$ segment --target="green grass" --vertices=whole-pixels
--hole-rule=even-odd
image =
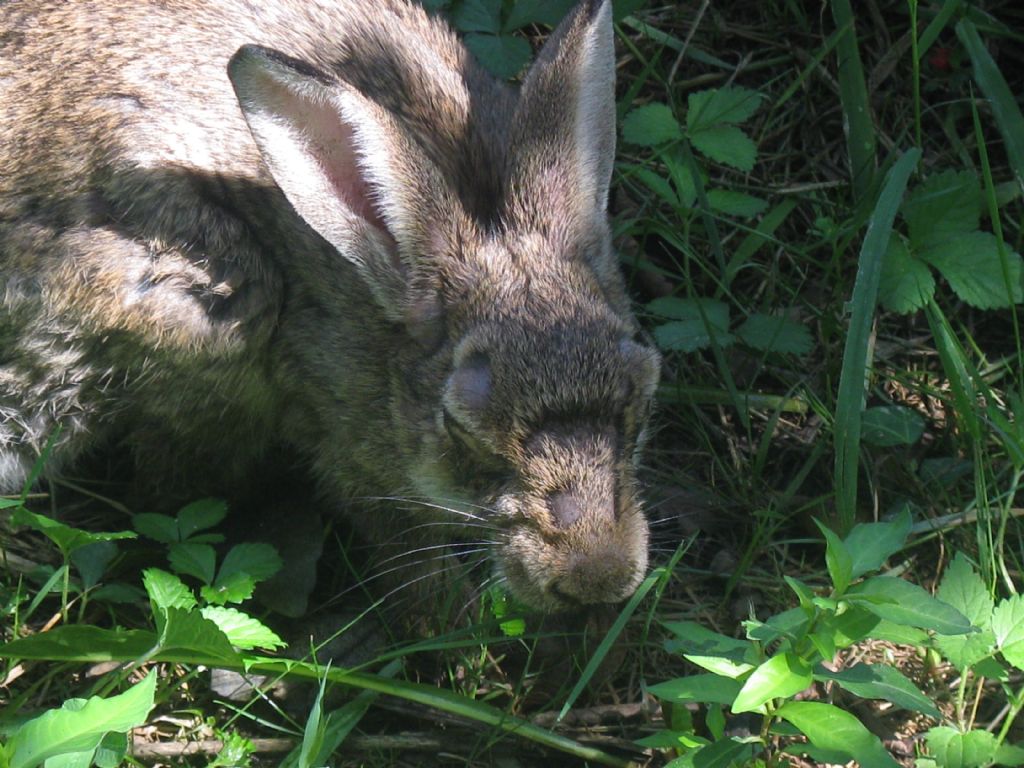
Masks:
[[[1021,12],[1013,0],[994,0],[981,9],[956,0],[806,3],[772,0],[761,3],[636,4],[630,15],[618,14],[620,147],[613,192],[614,229],[638,313],[665,356],[656,431],[645,466],[654,570],[635,598],[601,623],[563,624],[526,617],[522,635],[509,636],[516,610],[497,619],[483,607],[443,635],[413,643],[384,639],[356,670],[272,658],[221,640],[217,623],[237,615],[210,610],[217,595],[248,587],[197,547],[180,548],[176,560],[190,599],[169,579],[142,592],[144,567],[172,570],[165,555],[178,539],[156,544],[58,529],[16,512],[23,499],[0,503],[0,640],[15,642],[0,659],[0,743],[11,744],[23,723],[72,699],[91,700],[89,715],[59,714],[83,733],[76,750],[99,742],[114,765],[132,725],[148,721],[150,742],[204,744],[206,752],[170,761],[177,765],[212,765],[215,741],[233,751],[223,764],[315,765],[362,765],[634,764],[658,766],[702,748],[722,765],[825,765],[856,753],[905,766],[954,766],[956,750],[1009,750],[1022,743],[1016,615],[1024,579],[1021,485],[1024,469],[1024,353],[1017,310],[1024,231]],[[524,49],[506,38],[546,33],[543,3],[435,1],[474,23],[475,45],[499,67],[516,68]],[[886,577],[901,577],[977,624],[980,651],[959,647],[945,609],[868,629],[838,625],[885,605]],[[207,667],[215,665],[313,681],[306,705],[294,709],[270,696],[231,703],[210,692]],[[59,509],[38,495],[24,499],[34,512],[59,513],[93,532],[133,528],[121,511],[61,488]],[[835,655],[838,671],[855,663],[894,667],[939,713],[879,703],[869,693],[892,696],[893,679],[841,680],[814,665]],[[862,571],[873,536],[894,536],[892,528],[855,528],[856,524],[901,520],[910,519],[909,537]],[[707,689],[692,681],[741,646],[750,668]],[[741,689],[739,709],[767,705],[750,742],[736,741],[732,708]],[[906,249],[901,265],[932,287],[917,293],[895,283],[893,237]],[[809,736],[815,758],[789,756],[794,728]],[[827,702],[871,720],[873,736],[829,709]],[[948,245],[959,238],[978,247],[965,255]],[[117,710],[107,729],[95,711]]]

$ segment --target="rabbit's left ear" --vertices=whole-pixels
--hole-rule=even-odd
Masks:
[[[550,36],[524,81],[511,130],[510,144],[511,172],[509,215],[520,222],[556,211],[573,215],[578,224],[597,212],[602,214],[606,206],[615,149],[615,107],[614,92],[615,66],[611,0],[582,0]]]
[[[232,59],[227,69],[243,113],[270,173],[298,214],[355,267],[384,310],[396,314],[401,308],[416,255],[423,253],[423,222],[436,217],[433,208],[446,189],[435,168],[383,107],[365,98],[355,89],[297,61],[259,46],[244,46]]]

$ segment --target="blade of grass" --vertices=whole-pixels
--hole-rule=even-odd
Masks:
[[[842,535],[852,529],[856,516],[857,473],[859,457],[861,422],[867,375],[870,369],[869,346],[881,272],[882,259],[886,250],[895,217],[909,179],[921,155],[920,150],[912,149],[904,154],[891,169],[876,203],[860,253],[851,302],[850,326],[844,352],[837,398],[834,430],[836,451],[835,460],[836,504]]]
[[[837,42],[838,76],[851,174],[855,196],[861,198],[868,194],[876,167],[876,136],[870,112],[865,76],[859,53],[853,13],[849,0],[833,0],[831,4],[836,27],[844,31]]]
[[[939,11],[921,34],[918,45],[917,57],[920,58],[924,56],[946,26],[953,15],[960,7],[962,0],[946,0]]]
[[[561,721],[569,711],[579,696],[585,689],[590,680],[642,600],[652,588],[668,579],[677,563],[688,547],[680,545],[667,565],[656,568],[649,574],[624,607],[594,652],[576,684],[570,693],[559,713],[557,720]]]
[[[977,28],[969,19],[962,19],[956,26],[957,36],[968,52],[972,62],[975,80],[992,107],[997,126],[1004,141],[1011,166],[1019,182],[1024,183],[1024,116],[1001,72],[979,36]]]
[[[753,232],[749,233],[737,249],[728,263],[723,277],[726,287],[730,286],[736,274],[745,262],[751,259],[762,246],[766,243],[774,241],[773,235],[776,230],[786,219],[796,206],[796,200],[789,199],[780,203],[765,214]]]

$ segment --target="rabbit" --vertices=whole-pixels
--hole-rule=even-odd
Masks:
[[[405,0],[285,0],[266,4],[241,0],[10,0],[0,10],[0,492],[18,492],[49,440],[45,475],[56,478],[105,446],[130,452],[137,473],[162,488],[183,488],[230,497],[273,466],[309,468],[321,506],[345,516],[369,542],[405,555],[486,537],[492,578],[530,608],[554,613],[621,601],[635,591],[647,568],[648,527],[639,497],[637,472],[661,365],[634,317],[611,242],[606,210],[615,145],[614,58],[610,0],[581,0],[549,37],[518,89],[487,75],[445,23]],[[419,564],[424,594],[439,589],[440,559],[425,557]]]

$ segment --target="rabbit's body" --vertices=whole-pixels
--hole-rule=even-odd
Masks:
[[[404,497],[424,503],[413,510],[391,502],[357,514],[370,539],[410,548],[456,537],[439,507],[458,507],[492,530],[499,570],[521,597],[541,608],[615,600],[633,590],[646,564],[646,526],[634,498],[633,458],[657,375],[657,356],[631,340],[635,327],[610,248],[603,210],[614,143],[609,8],[595,1],[581,6],[554,36],[520,95],[482,74],[447,28],[406,3],[194,1],[14,2],[0,4],[0,371],[0,492],[17,490],[58,423],[62,427],[47,468],[51,474],[99,444],[122,441],[151,482],[228,495],[252,480],[271,447],[284,444],[312,469],[329,508],[352,496]]]

